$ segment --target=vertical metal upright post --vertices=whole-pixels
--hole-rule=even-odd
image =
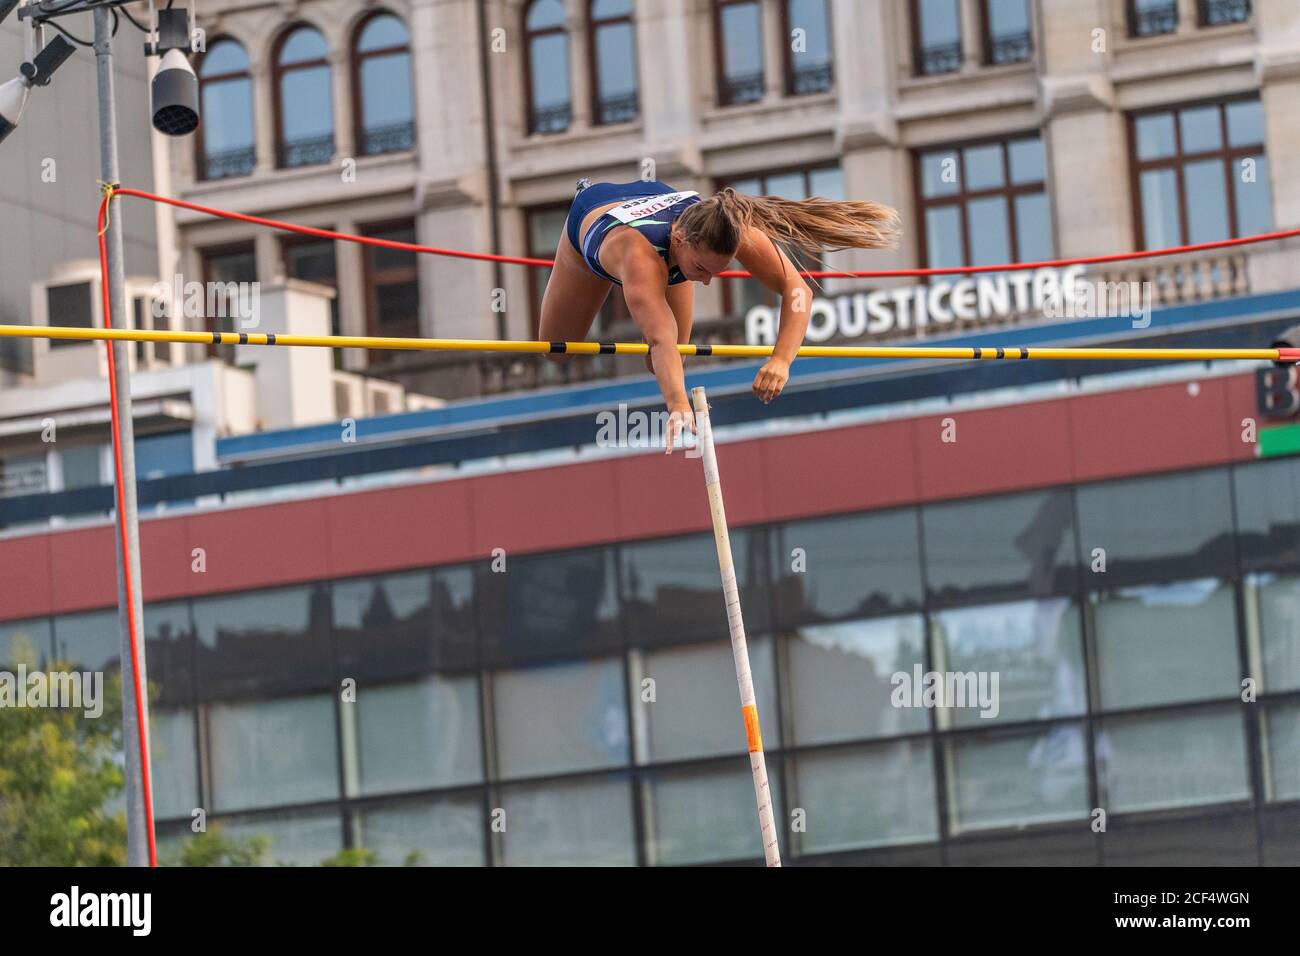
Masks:
[[[140,743],[148,747],[148,696],[142,622],[141,580],[130,371],[129,342],[111,342],[114,359],[122,484],[117,511],[119,542],[126,540],[126,548],[116,547],[118,572],[120,651],[123,703],[123,740],[125,755],[125,791],[128,832],[128,866],[149,866],[153,841],[149,828],[153,815],[146,812],[149,791],[144,779],[148,763]],[[101,6],[93,10],[100,132],[100,165],[102,181],[117,184],[119,174],[112,56],[110,10]],[[106,242],[109,287],[108,298],[112,315],[126,328],[125,275],[121,216],[115,199],[109,202]],[[137,709],[136,680],[144,690]],[[137,646],[139,673],[135,671],[137,656],[131,652]]]
[[[758,712],[735,572],[705,391],[702,386],[691,390],[697,433],[701,448],[706,485],[719,562],[734,662],[739,689],[760,826],[762,844],[767,867],[781,867],[779,846],[763,749]]]

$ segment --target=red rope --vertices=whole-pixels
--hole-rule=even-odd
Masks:
[[[123,476],[122,447],[115,373],[114,342],[106,340],[112,430],[117,500],[123,564],[124,584],[132,666],[139,746],[141,755],[141,773],[150,866],[157,867],[154,813],[151,789],[150,759],[145,721],[144,694],[140,677],[140,650],[137,642],[128,532],[125,519],[125,488]],[[112,328],[106,244],[106,216],[112,192],[106,191],[98,213],[99,247],[104,320],[106,328]]]
[[[1031,262],[993,265],[884,270],[842,271],[821,270],[801,272],[803,276],[814,278],[891,278],[1033,270],[1143,259],[1233,247],[1300,236],[1300,228],[1251,236],[1161,249]],[[213,216],[315,237],[440,256],[545,268],[554,267],[554,260],[463,251],[342,233],[219,209],[130,188],[118,188],[116,194],[134,196]],[[723,278],[751,278],[751,274],[744,271],[725,271],[717,275]]]

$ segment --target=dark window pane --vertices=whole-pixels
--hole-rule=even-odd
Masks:
[[[1300,564],[1300,457],[1260,462],[1237,467],[1234,472],[1238,535],[1241,563],[1246,570],[1262,569],[1274,566]]]
[[[200,700],[227,695],[272,693],[331,687],[332,679],[329,645],[331,610],[328,585],[318,584],[308,587],[295,587],[194,600],[193,610],[198,641],[196,648]]]
[[[337,279],[337,270],[334,243],[331,239],[289,244],[285,246],[285,257],[287,264],[287,270],[290,277],[335,286]]]
[[[1144,234],[1144,248],[1149,249],[1172,247],[1181,244],[1181,232],[1179,222],[1178,191],[1176,172],[1170,168],[1143,172],[1140,177]]]
[[[192,702],[194,635],[187,601],[161,604],[145,604],[142,625],[146,648],[146,670],[149,683],[158,687],[160,704],[188,705]]]
[[[1230,237],[1230,230],[1224,174],[1224,162],[1221,158],[1188,163],[1184,167],[1184,176],[1187,199],[1188,229],[1188,242],[1192,244],[1222,240]]]
[[[1185,155],[1222,149],[1222,136],[1220,108],[1217,104],[1179,110],[1179,119],[1182,142],[1182,150]]]
[[[1131,0],[1132,4],[1131,35],[1141,37],[1168,34],[1176,31],[1178,19],[1178,0]]]
[[[715,543],[711,533],[626,545],[622,553],[622,595],[629,640],[635,643],[689,642],[705,638],[726,638],[729,633]],[[767,546],[764,533],[750,529],[733,529],[731,539],[747,634],[758,634],[767,629],[769,592],[763,551]]]
[[[1092,596],[1097,662],[1097,692],[1102,709],[1109,710],[1235,696],[1240,689],[1233,586],[1211,578],[1167,584],[1119,589],[1112,593]]]
[[[1265,143],[1265,119],[1262,104],[1258,98],[1225,104],[1226,111],[1229,145],[1235,147],[1261,144]]]
[[[470,568],[447,568],[336,582],[333,587],[334,622],[341,670],[350,676],[369,679],[389,679],[445,670],[457,670],[473,666],[475,655],[473,613],[473,578]]]
[[[962,150],[965,175],[965,190],[972,191],[1001,187],[1004,183],[1002,144],[992,144],[984,146],[972,147]]]
[[[408,282],[382,284],[376,288],[377,310],[377,319],[381,328],[392,326],[408,327],[413,323],[418,325],[419,315],[419,286],[418,281],[413,280]]]
[[[774,594],[778,626],[890,613],[919,607],[921,598],[919,543],[915,510],[902,510],[786,524],[773,533]]]
[[[1226,575],[1232,572],[1232,525],[1227,472],[1214,470],[1172,476],[1101,483],[1078,488],[1081,551],[1088,566],[1094,562],[1093,549],[1104,548],[1105,574],[1084,572],[1088,587],[1112,586],[1132,581],[1165,581]]]
[[[979,601],[1045,596],[1074,588],[1077,582],[1074,534],[1069,491],[1057,490],[928,506],[922,509],[926,564],[931,600],[944,602]]]
[[[1151,160],[1173,156],[1176,150],[1176,144],[1174,128],[1174,118],[1172,113],[1161,113],[1134,118],[1134,125],[1137,147],[1137,155],[1140,160]]]
[[[594,549],[588,551],[506,558],[505,570],[495,573],[487,563],[477,569],[478,603],[482,629],[484,660],[494,663],[574,656],[618,645],[621,638],[613,554],[610,550]]]

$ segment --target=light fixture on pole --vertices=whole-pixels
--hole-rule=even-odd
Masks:
[[[56,36],[32,61],[24,62],[20,69],[20,76],[0,85],[0,143],[17,127],[21,120],[31,87],[48,85],[54,73],[75,51],[75,47],[61,36]]]
[[[191,49],[188,12],[183,9],[166,9],[157,11],[158,19],[157,42],[146,43],[146,55],[163,55],[160,67],[152,82],[152,122],[155,129],[167,135],[182,136],[193,132],[199,124],[199,93],[197,77],[186,55]]]

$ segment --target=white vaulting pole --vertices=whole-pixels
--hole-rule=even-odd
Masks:
[[[742,613],[722,495],[717,460],[709,418],[705,388],[697,387],[692,390],[692,398],[720,569],[735,667],[739,689],[766,864],[770,867],[781,867],[779,846],[775,824]]]

